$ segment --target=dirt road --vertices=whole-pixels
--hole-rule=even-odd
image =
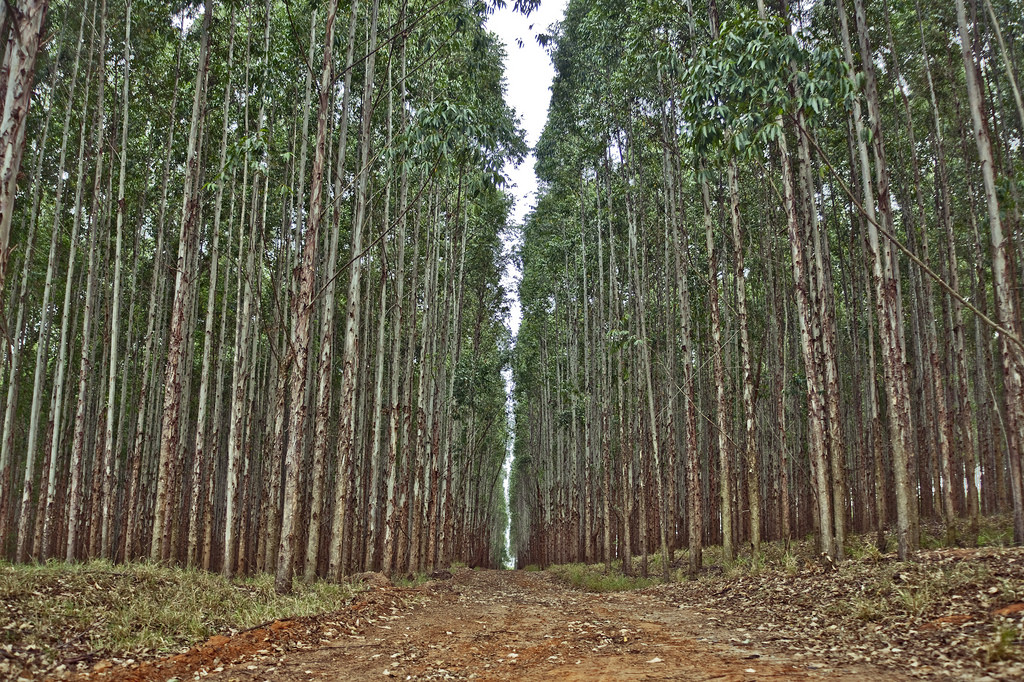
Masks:
[[[693,612],[638,593],[591,594],[569,589],[544,573],[513,571],[477,571],[462,569],[446,580],[436,580],[418,589],[371,587],[363,603],[346,615],[304,621],[299,630],[288,621],[259,630],[249,647],[224,637],[177,660],[190,662],[191,675],[179,666],[161,665],[129,677],[159,679],[173,675],[179,679],[202,678],[227,681],[258,680],[432,680],[455,679],[502,680],[746,680],[819,678],[838,679],[895,679],[887,674],[861,668],[832,669],[812,661],[788,659],[744,646],[741,633],[715,630]]]

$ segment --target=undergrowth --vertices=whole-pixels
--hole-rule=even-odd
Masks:
[[[601,564],[591,565],[576,563],[549,566],[547,570],[557,578],[566,582],[576,588],[591,592],[614,592],[639,589],[650,586],[658,581],[654,579],[625,575],[619,570],[606,571],[605,566]]]
[[[231,580],[203,570],[173,568],[150,563],[115,565],[105,560],[78,564],[58,562],[19,566],[0,561],[0,641],[7,650],[55,664],[78,657],[102,655],[137,658],[179,651],[218,633],[244,630],[275,619],[310,615],[340,608],[352,594],[352,587],[319,581],[308,585],[295,581],[293,595],[276,595],[273,576],[266,574]]]
[[[821,556],[814,535],[797,540],[765,542],[755,557],[749,547],[738,548],[733,558],[726,558],[720,545],[705,546],[703,550],[702,570],[696,575],[688,574],[688,550],[682,549],[674,551],[671,563],[671,582],[728,580],[756,576],[765,571],[773,571],[795,576],[805,572],[829,572],[844,566]],[[652,553],[647,557],[648,577],[634,577],[642,574],[642,557],[633,557],[632,575],[624,575],[621,560],[613,561],[608,571],[603,564],[588,565],[579,563],[550,566],[546,569],[556,577],[575,587],[596,592],[620,591],[644,588],[660,582],[660,553]],[[892,561],[896,545],[894,532],[886,532],[886,553],[879,549],[875,532],[848,535],[844,548],[846,559],[859,564],[878,564]],[[1012,524],[1009,515],[981,517],[976,536],[978,546],[1008,546],[1012,540]],[[885,604],[886,608],[897,607],[909,612],[920,612],[930,600],[929,595],[910,589],[901,593],[894,590],[894,604]],[[944,523],[926,520],[922,523],[921,534],[923,550],[944,547],[946,535]],[[968,519],[956,519],[956,537],[959,545],[973,545],[974,536]],[[872,621],[878,616],[878,607],[865,604],[855,608],[863,621]],[[1024,599],[1024,588],[1007,584],[1003,589],[1005,601]],[[526,572],[542,570],[539,565],[533,564],[525,567]],[[942,576],[955,581],[956,576]],[[967,579],[978,579],[974,574]]]
[[[409,588],[416,587],[429,581],[431,578],[428,574],[422,572],[414,574],[409,574],[403,577],[395,577],[393,580],[393,584],[398,587]]]

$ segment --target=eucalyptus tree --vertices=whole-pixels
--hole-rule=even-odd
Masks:
[[[508,436],[500,371],[508,359],[501,238],[509,208],[500,171],[506,158],[522,158],[523,139],[503,95],[501,49],[483,27],[488,5],[447,2],[342,3],[304,14],[277,0],[250,5],[212,1],[165,6],[108,0],[54,12],[47,29],[63,37],[39,57],[47,109],[29,109],[24,121],[34,166],[26,200],[14,207],[13,240],[32,244],[18,263],[23,281],[9,317],[19,330],[18,369],[4,374],[3,492],[4,552],[17,558],[154,557],[234,574],[276,569],[279,589],[288,589],[294,570],[311,579],[374,567],[405,572],[458,560],[494,565],[505,556],[500,472]],[[341,364],[334,362],[337,308],[348,311]],[[349,449],[340,461],[327,455],[328,447],[345,440]],[[335,29],[335,13],[348,17],[347,43]],[[342,512],[343,520],[328,531],[324,521]],[[30,428],[17,427],[22,410]]]
[[[551,38],[556,75],[549,119],[537,151],[543,194],[525,226],[522,330],[517,346],[517,459],[513,469],[513,539],[520,563],[594,559],[561,510],[562,499],[586,499],[591,486],[604,496],[606,562],[620,557],[627,572],[637,551],[643,568],[654,524],[678,528],[673,446],[703,443],[689,482],[688,532],[722,542],[727,556],[733,543],[777,537],[815,529],[828,556],[842,560],[847,527],[884,531],[893,508],[897,549],[904,558],[917,546],[919,522],[940,505],[949,529],[958,515],[1007,506],[1020,476],[1015,384],[1019,315],[1010,296],[1020,255],[1001,223],[1020,224],[1015,208],[1006,209],[996,187],[1016,197],[1013,137],[1020,128],[1011,23],[993,2],[958,17],[930,3],[820,4],[790,18],[759,2],[757,13],[736,3],[711,2],[704,6],[608,0],[572,4]],[[998,333],[1005,361],[994,367],[992,331]],[[976,219],[975,196],[990,206],[987,224]],[[700,566],[700,543],[691,538],[690,571]],[[960,44],[963,65],[937,59]],[[645,510],[653,470],[663,485]],[[992,243],[992,258],[978,258],[985,229]],[[650,467],[643,454],[668,452],[667,462]],[[588,422],[581,429],[571,406],[578,399]],[[597,375],[580,382],[574,368],[582,363]],[[685,412],[691,404],[698,419],[693,439]],[[1005,439],[992,437],[1003,410],[1005,405]],[[581,329],[593,346],[582,351],[573,341]],[[947,156],[946,139],[960,141],[959,156]],[[590,446],[591,428],[600,434],[600,455]],[[969,112],[976,143],[963,137]],[[681,414],[677,420],[661,418],[659,408]],[[929,177],[937,178],[932,202],[927,196]],[[653,287],[644,272],[664,273]],[[974,326],[973,340],[964,332],[965,316]],[[966,87],[970,112],[958,106]],[[698,231],[706,248],[693,248]],[[601,274],[595,297],[592,273]],[[781,240],[789,255],[775,255]],[[878,405],[879,379],[886,404]]]
[[[133,559],[145,554],[234,574],[276,569],[283,590],[296,570],[308,579],[360,570],[419,571],[459,559],[482,566],[501,562],[506,514],[519,563],[601,559],[644,571],[655,554],[663,576],[677,547],[687,546],[690,572],[699,571],[705,542],[757,553],[759,541],[819,531],[823,550],[839,560],[846,528],[879,530],[894,520],[900,553],[912,550],[919,518],[1021,510],[1018,271],[1020,106],[1015,65],[1021,58],[1012,2],[945,8],[932,3],[817,4],[793,18],[732,3],[574,2],[549,40],[557,71],[549,122],[537,148],[543,195],[523,228],[523,326],[512,355],[500,275],[508,209],[499,168],[526,151],[502,89],[502,50],[484,27],[487,4],[429,0],[330,4],[305,13],[283,3],[99,1],[52,11],[39,30],[60,37],[36,56],[40,77],[18,133],[32,165],[13,186],[27,198],[0,202],[21,281],[3,294],[12,360],[3,376],[0,512],[7,556]],[[517,382],[511,507],[506,510],[499,481],[509,437],[500,370],[512,364]],[[25,35],[7,32],[7,65]],[[348,16],[347,33],[325,18]],[[959,44],[961,60],[940,59]]]
[[[192,111],[187,145],[180,232],[164,383],[164,396],[159,458],[158,462],[159,470],[150,557],[155,561],[168,559],[171,552],[171,529],[174,524],[171,505],[174,492],[178,443],[181,438],[181,424],[184,341],[186,337],[186,302],[190,296],[195,275],[189,269],[199,230],[199,160],[202,153],[200,130],[203,125],[201,118],[203,114],[209,59],[210,29],[213,10],[213,0],[205,0],[203,15],[201,43],[198,66],[196,73]]]
[[[28,128],[28,115],[32,95],[37,54],[44,37],[44,28],[49,2],[45,0],[20,0],[13,4],[5,3],[0,13],[0,23],[3,27],[4,55],[0,76],[0,85],[3,91],[3,108],[0,112],[0,292],[4,289],[10,252],[10,236],[17,190],[17,184]]]
[[[995,176],[995,164],[984,112],[984,103],[978,79],[972,36],[968,24],[963,0],[956,0],[957,19],[971,118],[981,173],[988,219],[992,254],[992,276],[999,322],[1002,328],[999,334],[1006,406],[1009,448],[1008,457],[1014,513],[1014,540],[1016,544],[1024,543],[1024,484],[1022,480],[1022,460],[1021,449],[1024,445],[1024,389],[1022,385],[1021,353],[1024,349],[1020,340],[1020,321],[1016,303],[1011,293],[1012,285],[1007,269],[1007,244],[1004,236]],[[1014,92],[1019,107],[1020,95],[1014,82]]]
[[[298,290],[294,299],[292,346],[289,352],[295,354],[290,388],[292,407],[289,422],[290,437],[285,462],[285,487],[283,519],[275,585],[277,592],[290,592],[294,567],[296,512],[299,482],[298,473],[306,412],[305,397],[310,340],[309,336],[314,300],[314,264],[323,205],[322,193],[325,159],[328,153],[327,139],[329,88],[333,70],[332,55],[334,27],[337,9],[337,0],[330,0],[325,20],[323,65],[321,71],[314,163],[311,178],[310,206],[303,241],[301,264],[297,270]]]

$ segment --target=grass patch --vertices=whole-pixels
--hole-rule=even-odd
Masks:
[[[409,574],[403,577],[397,577],[393,579],[393,584],[398,587],[407,588],[412,588],[423,584],[431,580],[430,576],[425,573],[417,573],[415,574]]]
[[[657,579],[628,576],[614,570],[608,572],[603,565],[569,564],[551,566],[547,569],[552,575],[576,588],[591,592],[614,592],[641,589],[658,583]]]
[[[864,597],[856,597],[851,602],[851,611],[857,620],[867,622],[873,622],[880,621],[885,617],[886,613],[885,605],[881,601],[876,598]]]
[[[1021,632],[1016,625],[1000,625],[996,629],[991,642],[980,652],[982,659],[989,663],[996,662],[1017,660],[1021,656],[1020,645]]]
[[[868,534],[848,536],[845,548],[847,558],[857,561],[864,561],[876,563],[882,560],[883,556],[876,543],[874,535]]]
[[[292,595],[282,596],[274,593],[273,576],[265,574],[233,581],[202,570],[173,568],[150,563],[115,565],[105,560],[78,564],[55,562],[37,565],[0,564],[0,639],[23,663],[46,668],[84,656],[94,656],[141,659],[181,651],[218,633],[243,630],[279,618],[299,617],[339,609],[354,593],[350,586],[318,582],[308,585],[296,581]]]
[[[1012,516],[1006,515],[982,517],[979,519],[978,538],[978,546],[1013,546],[1013,535]]]
[[[786,552],[779,561],[783,571],[790,576],[795,576],[801,571],[801,565],[799,559],[794,555],[788,552]]]
[[[927,587],[910,587],[906,588],[900,588],[895,591],[898,598],[898,602],[909,615],[916,617],[923,615],[932,601],[930,593]]]

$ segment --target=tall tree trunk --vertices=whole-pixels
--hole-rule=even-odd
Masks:
[[[280,594],[290,592],[294,567],[296,510],[298,503],[298,470],[301,463],[307,404],[305,400],[309,350],[309,329],[315,303],[314,286],[316,252],[323,206],[322,200],[324,165],[328,150],[327,145],[328,108],[333,65],[333,39],[337,0],[329,0],[324,33],[324,53],[319,92],[319,101],[314,162],[311,177],[310,206],[302,250],[301,263],[297,269],[297,292],[293,306],[293,346],[288,352],[294,356],[290,385],[291,405],[288,446],[285,462],[284,508],[275,582],[275,590]]]
[[[898,555],[903,561],[917,545],[916,521],[913,517],[913,501],[908,468],[911,455],[910,435],[911,431],[910,404],[903,348],[900,339],[902,319],[899,313],[897,284],[890,249],[882,247],[878,237],[879,225],[873,213],[874,202],[866,189],[871,186],[865,136],[862,132],[857,104],[854,113],[868,221],[868,248],[872,263],[884,369],[896,493]],[[890,235],[894,234],[891,202],[889,194],[889,178],[882,137],[879,103],[863,0],[854,0],[855,14],[865,79],[865,94],[875,162],[875,176],[880,224]],[[840,16],[845,48],[848,41],[845,11],[840,5]],[[852,59],[847,49],[847,64],[852,73]]]
[[[72,449],[67,516],[67,534],[64,560],[71,562],[77,558],[81,517],[83,513],[84,463],[86,431],[86,414],[88,403],[89,376],[91,372],[93,303],[96,275],[95,257],[97,234],[101,228],[99,211],[105,153],[103,148],[105,121],[104,99],[105,95],[105,67],[107,18],[105,0],[99,8],[100,18],[97,107],[94,118],[94,133],[93,148],[97,152],[93,186],[89,230],[89,252],[79,372],[79,384]],[[80,210],[81,204],[79,200],[75,208]]]
[[[4,290],[7,264],[10,252],[9,241],[19,174],[27,131],[27,121],[34,80],[36,55],[43,38],[44,25],[49,2],[45,0],[17,0],[15,7],[5,3],[13,29],[9,31],[3,66],[5,86],[3,108],[0,112],[0,291]]]
[[[367,191],[371,137],[370,125],[373,112],[373,82],[376,59],[379,0],[373,0],[370,11],[369,42],[367,46],[366,68],[362,100],[362,120],[360,132],[360,153],[356,184],[356,201],[352,231],[350,275],[348,292],[344,344],[342,359],[343,371],[339,408],[340,414],[338,437],[338,473],[330,563],[330,576],[336,579],[343,573],[342,558],[346,501],[343,494],[346,487],[342,482],[354,460],[354,419],[360,302],[360,283],[362,266],[363,232],[368,200]]]
[[[744,266],[743,243],[740,222],[739,193],[735,160],[730,162],[727,169],[730,201],[730,213],[734,254],[734,282],[736,289],[736,305],[740,339],[742,371],[742,396],[744,420],[744,457],[750,516],[750,541],[754,562],[759,561],[761,533],[760,502],[760,465],[757,458],[754,392],[751,364],[751,355],[746,298],[746,271]]]
[[[211,452],[219,450],[216,438],[210,443],[208,413],[210,376],[212,371],[220,371],[220,364],[212,357],[215,343],[213,334],[220,254],[219,243],[226,168],[226,157],[229,126],[235,29],[234,10],[229,19],[229,28],[226,82],[222,110],[223,123],[216,186],[216,194],[210,256],[210,269],[204,328],[204,345],[198,402],[198,411],[193,464],[187,561],[188,565],[200,565],[200,538],[209,522],[200,518],[200,503],[205,500],[204,515],[208,513],[212,500],[213,479],[208,477],[205,484],[209,489],[203,496],[203,478],[209,469],[207,462]]]
[[[384,529],[382,568],[385,574],[391,575],[395,565],[395,544],[398,531],[397,522],[399,515],[399,466],[405,467],[408,457],[406,453],[399,462],[399,439],[402,414],[400,386],[399,382],[403,324],[409,325],[411,331],[415,326],[415,310],[411,309],[412,323],[404,320],[405,248],[407,229],[408,191],[408,174],[405,163],[400,163],[399,192],[397,250],[397,267],[395,271],[395,301],[392,326],[391,360],[390,364],[388,470],[385,513],[383,523]],[[406,105],[406,43],[403,38],[400,49],[399,108],[400,134],[406,132],[408,125],[408,114]],[[400,22],[405,27],[406,17],[403,5]],[[392,103],[389,97],[389,136]]]
[[[317,406],[314,420],[313,449],[313,478],[309,532],[306,551],[305,580],[310,583],[318,570],[318,557],[322,534],[326,459],[330,423],[331,385],[334,345],[334,319],[336,307],[336,279],[340,222],[340,205],[335,203],[325,274],[326,284],[323,292],[324,308],[321,319],[319,364],[317,370]],[[358,0],[352,3],[350,17],[342,102],[342,113],[336,160],[333,171],[335,175],[334,196],[340,196],[345,178],[345,164],[348,139],[348,127],[351,78],[358,14]]]
[[[185,344],[191,338],[186,329],[186,305],[190,298],[194,276],[188,268],[199,232],[199,161],[202,151],[199,133],[202,121],[209,56],[209,32],[213,11],[212,0],[205,0],[200,50],[187,151],[183,202],[173,303],[171,312],[170,333],[164,381],[164,400],[160,441],[159,471],[150,558],[155,561],[166,560],[171,554],[171,530],[175,522],[172,513],[174,463],[181,435],[183,373],[189,370],[183,365],[187,350]]]
[[[31,515],[28,510],[33,489],[32,472],[36,455],[36,443],[44,390],[42,385],[47,363],[46,352],[50,346],[50,304],[56,258],[56,250],[60,232],[59,225],[65,180],[66,154],[74,96],[77,84],[86,13],[83,11],[75,53],[71,84],[68,92],[58,165],[60,169],[54,201],[55,208],[42,302],[40,308],[39,333],[36,346],[36,359],[29,427],[25,448],[26,464],[21,510],[18,526],[15,559],[22,562],[27,561],[32,545],[28,527]],[[17,387],[17,353],[11,358],[10,377],[0,456],[0,536],[9,537],[8,528],[14,523],[8,518],[7,491],[10,484],[8,472],[14,436],[13,422],[15,414]],[[27,301],[28,279],[31,268],[32,238],[37,231],[43,162],[53,106],[48,109],[35,170],[30,242],[26,253],[20,292],[18,320],[14,327],[15,334],[25,334],[22,321]],[[56,81],[58,72],[55,68],[52,80]],[[39,500],[45,498],[39,489]],[[44,452],[44,462],[48,461]]]
[[[115,453],[114,446],[114,415],[121,316],[121,272],[123,228],[124,220],[126,170],[128,151],[129,108],[131,49],[131,0],[126,0],[125,17],[124,62],[121,145],[117,200],[116,205],[116,226],[110,339],[110,360],[108,364],[108,379],[106,399],[106,419],[104,435],[102,505],[102,529],[101,550],[104,558],[110,558],[112,554],[110,543],[110,528],[113,521],[113,469]]]
[[[834,551],[834,539],[825,454],[824,427],[825,417],[819,369],[811,335],[811,306],[805,267],[806,260],[804,238],[798,222],[792,170],[787,142],[784,135],[779,137],[779,151],[781,160],[784,201],[797,301],[797,310],[800,328],[801,348],[804,360],[808,401],[808,422],[810,458],[817,500],[817,514],[822,550],[831,556]]]
[[[963,0],[956,0],[957,18],[972,122],[986,200],[992,252],[992,274],[1000,324],[1005,329],[999,334],[1009,437],[1009,449],[1008,453],[1014,514],[1014,544],[1024,544],[1024,488],[1022,484],[1021,449],[1024,445],[1024,389],[1022,385],[1021,355],[1022,349],[1019,338],[1009,338],[1017,328],[1017,312],[1007,268],[1007,244],[1003,232],[994,171],[994,161],[987,127],[970,32]]]
[[[701,181],[701,192],[704,223],[709,266],[708,280],[709,284],[708,294],[711,325],[711,351],[713,355],[713,366],[716,397],[716,429],[718,442],[720,511],[722,535],[723,558],[728,561],[734,557],[732,517],[733,517],[732,502],[731,471],[732,450],[728,432],[728,412],[722,351],[718,264],[715,248],[715,239],[709,187],[707,181]]]

